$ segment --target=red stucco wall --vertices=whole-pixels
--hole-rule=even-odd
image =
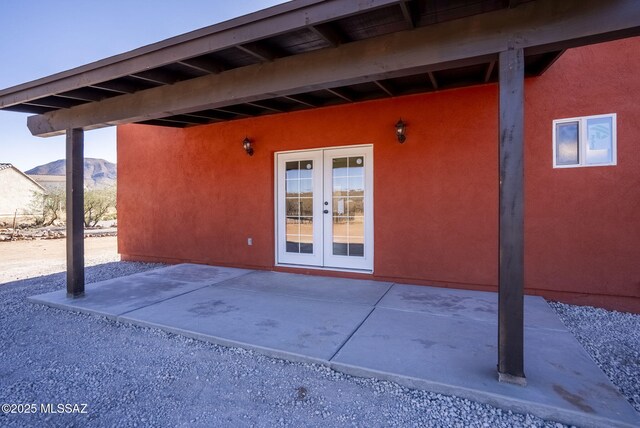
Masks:
[[[266,269],[274,268],[274,153],[278,151],[361,144],[374,144],[375,279],[494,290],[497,283],[497,86],[487,85],[237,121],[180,130],[133,125],[118,127],[119,207],[119,249],[124,259],[137,260],[187,261]],[[640,93],[640,81],[633,72],[640,67],[639,38],[565,52],[544,76],[526,81],[526,291],[562,300],[640,312],[640,220],[640,109],[634,103]],[[614,112],[618,114],[618,166],[610,167],[552,169],[551,123],[553,119]],[[393,124],[401,117],[408,123],[406,144],[400,146],[395,139]],[[245,135],[255,142],[255,155],[249,158],[240,147]],[[247,246],[247,237],[253,237],[253,246]]]
[[[549,297],[562,298],[559,290],[574,293],[570,297],[573,302],[594,305],[603,305],[640,312],[640,106],[638,102],[640,95],[640,38],[636,38],[567,51],[542,78],[528,80],[526,88],[526,150],[525,154],[526,180],[526,284]],[[551,169],[551,123],[552,119],[617,112],[618,149],[617,166],[565,169]],[[603,299],[603,295],[620,297]]]

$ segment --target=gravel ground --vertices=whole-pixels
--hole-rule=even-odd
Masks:
[[[64,271],[66,267],[66,239],[48,239],[40,240],[5,242],[0,242],[0,284],[23,279]],[[94,237],[84,238],[86,265],[92,265],[120,260],[117,251],[117,237],[107,236],[105,237]]]
[[[342,426],[511,427],[564,427],[560,424],[545,421],[530,415],[517,414],[467,400],[423,391],[411,390],[389,382],[351,377],[317,365],[286,362],[241,349],[221,347],[153,329],[121,324],[98,317],[72,313],[28,303],[25,297],[64,287],[64,273],[0,284],[0,403],[35,403],[40,410],[40,403],[87,403],[87,414],[0,414],[0,427],[48,426],[97,426],[101,427],[172,426],[261,426]],[[160,265],[120,262],[111,262],[87,268],[87,282],[94,282],[155,268]],[[591,312],[555,304],[565,320],[579,330],[591,323]],[[637,353],[639,317],[629,316],[630,325],[636,325],[635,336],[625,341]],[[596,343],[603,365],[608,367],[615,357],[607,357],[611,350]],[[606,370],[614,380],[622,377],[614,364]],[[632,372],[638,380],[637,363]],[[633,365],[633,361],[627,361],[625,367]],[[599,336],[611,333],[603,330]]]
[[[636,410],[640,413],[640,315],[620,312],[585,306],[574,306],[556,302],[549,302],[570,332],[572,332],[598,365],[619,389]]]

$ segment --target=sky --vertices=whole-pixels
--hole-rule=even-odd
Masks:
[[[127,51],[177,35],[285,2],[282,0],[246,0],[238,1],[216,0],[0,0],[0,90]],[[12,163],[22,171],[65,157],[65,136],[45,138],[31,136],[26,126],[27,114],[0,111],[0,163]],[[85,157],[100,158],[116,163],[116,147],[115,126],[85,132]]]

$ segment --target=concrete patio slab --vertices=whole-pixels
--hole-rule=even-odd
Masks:
[[[359,376],[374,376],[412,387],[458,396],[520,412],[532,413],[543,418],[581,426],[637,426],[637,414],[594,363],[570,333],[549,329],[527,328],[525,332],[525,344],[527,387],[522,387],[498,382],[496,373],[497,335],[495,324],[462,317],[450,317],[422,312],[413,312],[381,308],[376,308],[367,320],[333,358],[331,366],[340,371]]]
[[[118,320],[139,325],[159,327],[170,331],[221,344],[255,349],[272,356],[303,361],[311,361],[326,364],[340,348],[372,310],[372,306],[325,300],[314,300],[283,295],[233,289],[216,285],[203,288],[123,315]]]
[[[68,298],[65,290],[61,290],[28,298],[35,303],[40,303],[59,308],[100,315],[113,319],[122,314],[219,282],[247,274],[249,270],[189,264],[181,264],[167,267],[128,276],[87,285],[84,298]]]
[[[497,324],[498,308],[498,293],[466,290],[396,284],[384,297],[376,307],[421,312],[457,318],[459,317],[489,322]],[[565,331],[565,327],[560,320],[542,297],[534,296],[525,296],[525,326],[531,327],[548,328]]]
[[[322,277],[183,264],[89,285],[83,298],[67,298],[65,290],[28,298],[33,302],[70,310],[100,314],[124,322],[153,327],[220,344],[254,349],[265,354],[290,360],[322,363],[349,374],[387,379],[408,386],[464,397],[514,411],[531,413],[542,418],[585,427],[640,427],[639,416],[564,326],[555,313],[542,298],[526,296],[525,301],[525,369],[528,385],[523,387],[500,383],[496,381],[497,337],[497,293],[491,293]]]
[[[355,280],[340,278],[331,278],[316,276],[264,271],[256,271],[235,280],[219,285],[243,290],[264,292],[274,295],[276,294],[314,299],[358,304],[375,305],[391,287],[393,283],[367,280]]]
[[[239,277],[254,271],[251,270],[195,264],[178,264],[141,273],[139,274],[151,278],[166,279],[184,282],[201,283],[213,284]]]

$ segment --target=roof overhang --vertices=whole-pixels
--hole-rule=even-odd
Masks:
[[[524,47],[527,76],[542,74],[566,48],[640,35],[640,7],[636,0],[571,0],[559,1],[456,0],[441,2],[422,0],[296,0],[74,69],[0,91],[0,109],[37,114],[28,118],[28,127],[35,136],[57,135],[74,128],[90,129],[127,123],[139,123],[183,127],[253,116],[497,81],[497,54],[511,47]]]

